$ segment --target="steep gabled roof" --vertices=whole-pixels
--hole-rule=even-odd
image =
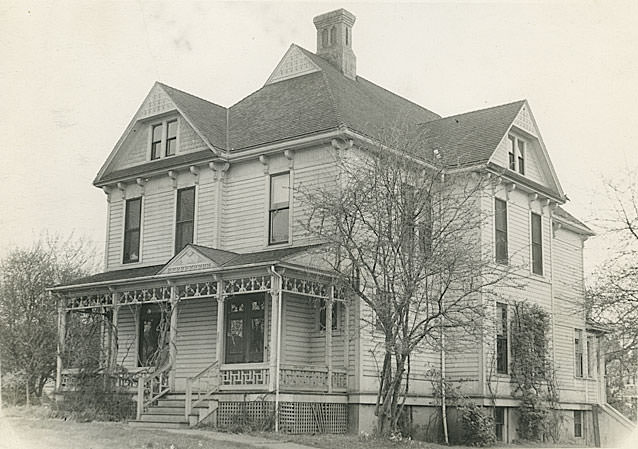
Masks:
[[[208,144],[219,149],[226,149],[226,131],[227,109],[224,107],[159,82],[157,84],[162,87],[167,94],[173,101],[178,109],[185,118]]]
[[[328,61],[294,44],[291,48],[299,50],[320,70],[275,82],[268,83],[230,108],[229,121],[230,128],[229,135],[231,148],[236,150],[297,137],[310,135],[344,126],[360,134],[374,138],[382,137],[382,133],[396,126],[398,121],[406,121],[413,124],[441,118],[440,116],[359,76],[354,80],[346,77]]]
[[[434,150],[438,150],[443,164],[449,167],[465,166],[483,163],[488,161],[526,101],[522,100],[502,105],[455,115],[427,122],[419,126],[418,136],[430,158]]]

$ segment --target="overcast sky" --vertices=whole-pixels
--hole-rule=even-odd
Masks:
[[[359,74],[442,115],[448,115],[528,98],[561,183],[571,201],[565,208],[589,223],[601,214],[601,201],[594,196],[602,187],[601,179],[617,177],[626,167],[638,166],[638,151],[635,134],[638,129],[638,1],[517,2],[321,3],[315,2],[191,3],[145,2],[1,2],[0,7],[0,99],[1,136],[0,258],[12,247],[28,245],[44,231],[85,235],[104,247],[106,195],[90,183],[156,79],[227,107],[261,87],[292,42],[315,51],[315,32],[312,17],[343,6],[356,15],[352,41]],[[604,241],[598,238],[586,255],[590,266],[599,260]]]

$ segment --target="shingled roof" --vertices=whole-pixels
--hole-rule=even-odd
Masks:
[[[507,104],[451,116],[427,122],[419,126],[419,140],[427,154],[432,154],[433,150],[438,150],[443,164],[447,166],[464,166],[487,162],[526,101],[522,100]]]
[[[226,129],[227,109],[224,107],[159,82],[158,83],[179,109],[194,128],[205,139],[209,145],[219,149],[226,149]]]

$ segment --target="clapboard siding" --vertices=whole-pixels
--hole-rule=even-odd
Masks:
[[[173,231],[175,200],[175,194],[173,190],[144,195],[143,222],[143,239],[142,260],[143,264],[156,264],[165,263],[173,254]]]
[[[178,311],[176,371],[176,378],[184,378],[194,376],[216,360],[217,302],[215,298],[201,298],[180,302]]]
[[[129,370],[137,368],[137,341],[136,337],[135,308],[133,307],[124,306],[119,309],[118,314],[118,331],[117,335],[118,347],[118,354],[117,358],[118,364]]]
[[[295,244],[310,244],[318,241],[306,228],[308,218],[311,211],[311,206],[304,199],[305,192],[310,192],[318,187],[325,188],[336,183],[337,168],[334,163],[330,162],[308,166],[300,169],[296,169],[294,175],[293,216],[292,227],[293,239]]]
[[[197,220],[197,244],[212,247],[216,247],[217,229],[217,202],[216,200],[217,182],[208,182],[210,183],[200,184],[198,189]]]
[[[300,364],[302,365],[311,363],[312,355],[314,351],[312,334],[313,324],[313,308],[310,299],[286,294],[285,293],[283,301],[283,330],[281,350],[282,362],[290,364]]]
[[[252,177],[238,177],[242,173],[237,173],[231,168],[224,186],[222,224],[222,247],[226,250],[244,252],[264,247],[266,232],[266,203],[265,192],[267,181],[264,175],[256,167]]]
[[[121,264],[121,255],[123,231],[123,223],[124,201],[113,198],[109,204],[109,212],[108,216],[109,220],[108,227],[108,232],[106,246],[107,258],[106,256],[107,265],[106,270],[110,269]]]

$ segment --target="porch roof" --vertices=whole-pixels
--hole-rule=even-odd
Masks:
[[[193,274],[201,274],[207,272],[221,273],[247,267],[275,265],[284,262],[289,258],[300,255],[324,245],[318,244],[283,248],[247,253],[237,253],[199,245],[189,244],[178,254],[164,264],[108,271],[76,279],[65,284],[59,284],[49,290],[56,291],[61,291],[107,284],[112,283],[125,283],[152,278],[160,279],[186,275],[192,273],[187,270],[176,273],[162,273],[162,270],[181,257],[185,252],[194,250],[208,259],[212,264],[209,269],[192,271]]]

